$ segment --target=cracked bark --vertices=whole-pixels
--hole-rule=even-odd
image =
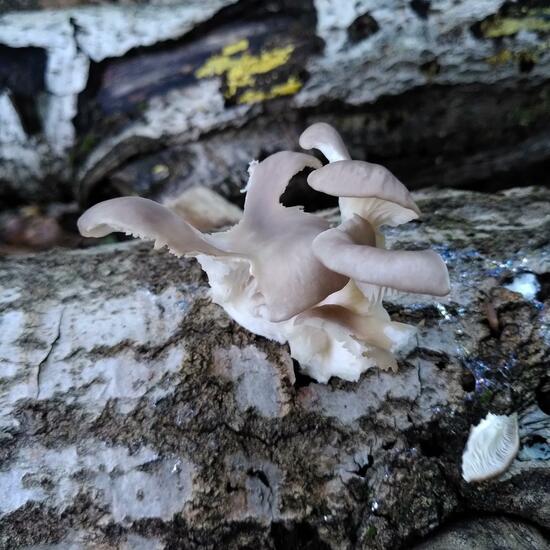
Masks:
[[[55,347],[61,336],[61,329],[63,318],[63,308],[60,314],[59,321],[57,327],[57,333],[54,339],[51,344],[49,349],[46,355],[43,360],[41,360],[37,367],[36,382],[36,399],[39,400],[40,398],[40,380],[41,376],[42,368],[45,365],[52,354],[55,348]]]
[[[424,220],[386,231],[391,247],[416,248],[434,244],[449,264],[453,290],[449,300],[438,302],[417,295],[393,299],[386,305],[394,319],[419,325],[418,347],[401,359],[398,373],[367,371],[356,384],[333,380],[328,384],[295,384],[295,371],[286,347],[247,333],[210,302],[205,278],[195,262],[152,251],[146,243],[127,243],[79,251],[58,251],[26,257],[0,259],[0,483],[0,548],[64,547],[123,548],[410,548],[440,527],[426,547],[458,548],[461,536],[490,549],[491,525],[502,527],[511,548],[528,549],[525,540],[544,541],[550,527],[550,473],[547,450],[550,439],[548,408],[550,227],[548,189],[530,188],[490,196],[456,191],[428,191],[416,195]],[[520,412],[521,451],[509,471],[497,480],[468,486],[460,477],[460,459],[470,427],[488,412]],[[541,287],[533,300],[505,288],[523,271],[536,273]],[[490,299],[502,329],[497,335],[491,328],[484,304]],[[35,391],[37,364],[41,364],[39,393]],[[465,372],[475,379],[473,388],[463,383]]]

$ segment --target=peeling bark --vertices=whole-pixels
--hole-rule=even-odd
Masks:
[[[447,301],[415,296],[394,298],[386,306],[394,319],[419,325],[418,346],[400,359],[398,373],[368,370],[356,384],[335,380],[324,386],[302,376],[284,346],[253,335],[236,325],[209,299],[206,280],[194,260],[179,259],[134,242],[77,251],[62,251],[0,260],[0,547],[12,548],[85,546],[89,548],[410,548],[439,527],[455,532],[454,515],[487,513],[496,519],[463,527],[472,548],[490,539],[489,525],[502,525],[513,548],[523,548],[514,533],[525,533],[541,542],[550,527],[549,469],[550,419],[548,406],[550,227],[548,190],[526,187],[491,196],[459,191],[428,191],[415,194],[424,220],[386,231],[388,243],[395,248],[418,248],[434,244],[449,266],[453,290]],[[519,414],[521,450],[508,472],[494,481],[468,485],[461,479],[460,460],[470,427],[488,412]],[[525,270],[535,274],[530,298],[513,291],[514,279]],[[486,302],[490,301],[498,320],[498,331],[487,320]],[[527,519],[530,525],[502,519],[502,515]],[[443,547],[440,533],[427,547]]]
[[[549,77],[548,23],[543,4],[521,1],[512,6],[499,0],[422,2],[395,0],[390,2],[325,0],[279,1],[267,4],[250,0],[211,0],[170,4],[149,2],[82,6],[80,1],[63,3],[65,9],[47,9],[57,2],[7,2],[10,11],[0,16],[0,51],[37,49],[48,59],[44,72],[44,90],[25,101],[25,110],[37,114],[40,132],[18,131],[26,126],[10,98],[12,82],[0,98],[0,126],[17,130],[17,141],[0,134],[0,194],[13,200],[46,199],[65,194],[77,195],[85,202],[91,188],[115,187],[119,174],[150,158],[155,165],[182,151],[179,169],[191,163],[193,173],[203,180],[213,171],[218,180],[241,169],[242,150],[252,141],[254,156],[263,156],[273,141],[273,126],[287,128],[275,141],[296,148],[288,130],[321,116],[346,125],[345,137],[365,148],[357,158],[384,159],[389,167],[409,176],[414,187],[437,184],[483,186],[504,176],[516,182],[518,172],[539,180],[548,173]],[[229,162],[220,168],[206,166],[210,157],[200,155],[201,166],[184,156],[188,150],[230,137],[224,156]],[[157,191],[172,193],[159,181]],[[21,7],[34,7],[35,11],[17,11]]]

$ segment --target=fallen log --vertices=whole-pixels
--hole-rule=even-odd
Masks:
[[[394,319],[419,325],[418,346],[400,359],[398,373],[368,370],[356,384],[333,379],[325,386],[305,377],[290,358],[286,347],[246,332],[209,300],[206,280],[195,260],[178,259],[135,242],[71,251],[58,250],[31,256],[0,259],[0,548],[30,548],[36,545],[96,548],[410,548],[459,514],[468,526],[452,524],[433,540],[447,549],[464,528],[472,547],[488,540],[488,525],[505,525],[508,539],[513,541],[513,528],[539,541],[550,527],[550,471],[549,282],[550,262],[548,190],[532,187],[493,195],[431,190],[415,194],[424,220],[386,231],[389,245],[395,248],[435,246],[448,263],[453,291],[446,301],[414,296],[390,299],[386,306]],[[508,471],[499,479],[468,485],[461,477],[461,457],[470,427],[488,412],[519,415],[521,449]],[[478,519],[482,513],[496,518],[485,524]]]

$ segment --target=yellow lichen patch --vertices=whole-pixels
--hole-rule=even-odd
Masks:
[[[520,31],[550,32],[550,8],[534,8],[525,11],[525,15],[516,17],[508,16],[496,16],[481,23],[481,30],[484,37],[491,38],[497,38],[516,34]]]
[[[290,76],[286,82],[272,86],[268,91],[256,90],[248,90],[238,97],[238,103],[243,104],[250,104],[268,100],[287,95],[292,95],[298,92],[302,86],[302,82],[295,76]]]
[[[226,56],[230,56],[240,52],[248,49],[249,45],[249,41],[247,39],[244,39],[228,45],[224,47],[222,51],[222,55]]]
[[[209,77],[225,75],[227,83],[226,97],[230,98],[235,96],[240,88],[255,86],[256,81],[255,76],[270,72],[286,63],[294,50],[294,44],[265,50],[256,55],[248,52],[248,40],[241,40],[224,48],[220,54],[213,55],[200,67],[195,72],[195,76],[200,79]]]
[[[302,82],[295,76],[291,76],[287,81],[281,84],[274,85],[271,89],[271,93],[273,97],[285,95],[292,95],[296,93],[300,90],[302,86]]]
[[[515,54],[511,51],[507,49],[500,51],[496,54],[486,58],[486,62],[492,65],[502,65],[510,62],[515,59]]]
[[[518,61],[535,64],[539,62],[539,56],[550,49],[550,41],[539,44],[536,48],[529,50],[522,50],[518,52],[515,52],[508,49],[504,49],[484,60],[491,65],[496,66]]]

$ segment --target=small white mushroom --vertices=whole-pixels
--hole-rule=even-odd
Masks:
[[[462,476],[468,482],[480,482],[498,476],[507,470],[517,454],[519,447],[518,418],[516,413],[509,416],[489,413],[477,426],[472,427],[462,459]]]

